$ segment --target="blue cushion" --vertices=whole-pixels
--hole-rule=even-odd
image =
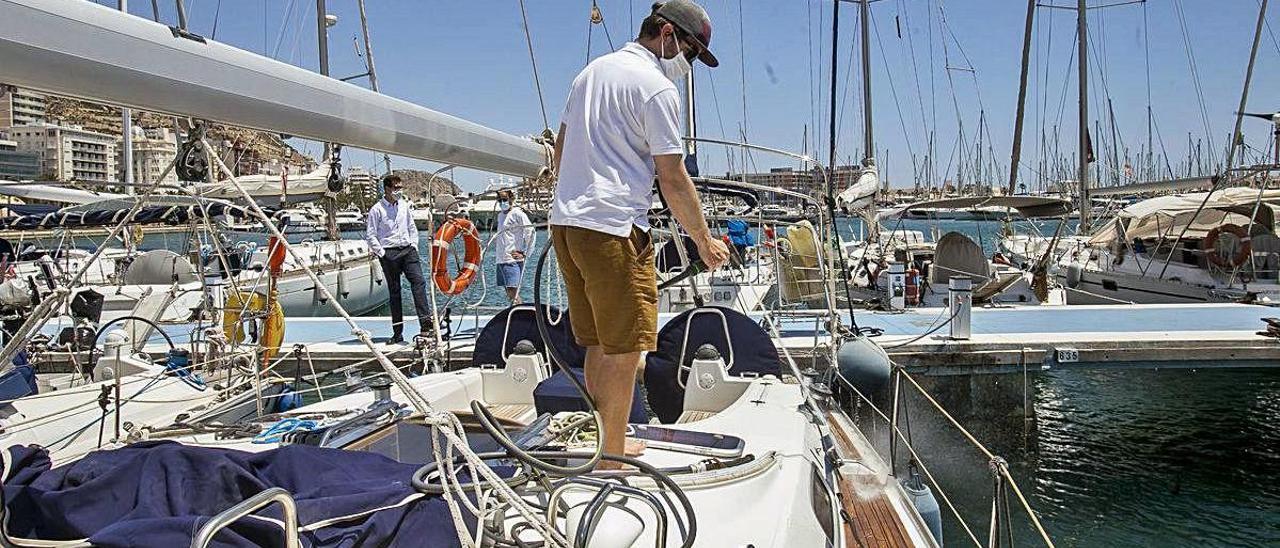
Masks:
[[[539,384],[534,391],[535,406],[538,414],[574,411],[589,411],[588,406],[572,382],[563,371],[558,371],[550,377]],[[643,396],[640,392],[638,384],[633,394],[631,411],[628,421],[634,423],[647,423],[648,419]],[[574,375],[585,385],[585,372],[578,369],[571,369]]]

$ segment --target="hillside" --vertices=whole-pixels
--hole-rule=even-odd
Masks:
[[[256,164],[274,161],[289,165],[307,165],[315,162],[283,141],[278,134],[218,124],[213,124],[208,130],[212,141],[237,150],[237,156],[241,157],[240,166],[250,168],[245,174],[253,173],[257,170],[252,168]],[[47,112],[50,119],[81,126],[88,130],[113,135],[121,135],[122,123],[119,108],[69,98],[50,95],[48,99]],[[175,119],[171,116],[135,111],[135,124],[141,127],[160,127],[173,128]]]

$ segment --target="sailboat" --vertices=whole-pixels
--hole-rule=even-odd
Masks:
[[[9,447],[3,473],[6,498],[0,533],[12,544],[59,542],[209,545],[218,534],[250,543],[276,542],[282,532],[287,546],[401,541],[430,546],[521,545],[617,547],[642,546],[940,546],[942,529],[936,501],[917,473],[900,474],[902,458],[883,459],[838,399],[882,388],[892,375],[915,382],[866,336],[841,328],[832,283],[825,283],[825,308],[769,313],[759,319],[722,307],[697,307],[667,322],[644,370],[647,400],[661,424],[633,420],[632,434],[650,443],[641,456],[604,455],[597,442],[599,415],[579,378],[580,353],[562,317],[537,300],[490,319],[477,340],[473,366],[447,372],[438,363],[411,379],[346,311],[304,256],[251,200],[244,206],[275,238],[267,270],[278,275],[286,255],[296,262],[352,333],[350,340],[384,376],[365,382],[368,389],[290,409],[266,406],[258,375],[273,367],[271,359],[248,361],[255,388],[224,403],[175,415],[171,424],[119,425],[108,442],[119,449],[95,451],[56,468],[41,447]],[[112,97],[127,82],[142,89],[130,95],[138,108],[157,109],[143,99],[172,79],[140,78],[120,65],[165,56],[176,49],[190,54],[181,67],[208,61],[234,74],[207,72],[202,84],[217,88],[249,86],[210,95],[222,103],[189,105],[236,115],[235,104],[283,101],[332,93],[344,98],[328,108],[357,104],[343,124],[318,128],[311,136],[513,175],[537,176],[543,165],[525,162],[540,145],[395,100],[209,41],[194,45],[181,33],[89,3],[0,0],[0,57],[17,60],[0,68],[0,79],[20,78],[37,89]],[[80,47],[81,36],[108,27],[92,47],[63,59],[97,75],[95,88],[22,69],[37,59]],[[834,365],[865,368],[868,378],[852,381],[835,372],[801,368],[782,340],[797,331]],[[259,126],[283,131],[324,125],[333,112],[300,113],[279,105],[256,112]],[[35,309],[0,355],[8,366],[66,295],[58,291],[52,303]],[[186,383],[204,361],[183,362],[176,351],[162,378]],[[999,494],[1013,478],[1001,459],[989,463]],[[133,44],[129,57],[93,56],[94,51],[123,51],[111,37]],[[547,256],[545,249],[535,269],[535,298],[540,299]],[[897,428],[896,406],[890,425],[891,448],[911,441]],[[1002,513],[993,511],[991,541],[1001,538]],[[594,470],[602,460],[629,465],[632,469]],[[381,140],[406,128],[424,130],[403,139]],[[399,114],[403,123],[393,127],[370,122]],[[108,488],[127,497],[93,497],[94,489]],[[427,346],[434,356],[448,357],[448,345]],[[137,211],[132,210],[111,228],[117,234]],[[83,265],[66,283],[76,285],[86,269]],[[128,342],[110,333],[113,350]],[[247,199],[245,188],[231,175],[230,182]],[[106,353],[108,366],[123,354]],[[279,514],[262,509],[280,503]]]

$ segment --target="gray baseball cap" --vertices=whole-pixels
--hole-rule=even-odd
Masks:
[[[665,19],[683,32],[686,38],[698,46],[700,51],[697,58],[709,67],[717,67],[719,63],[717,58],[709,51],[712,29],[709,17],[704,9],[694,2],[687,0],[671,0],[663,2],[655,2],[653,6],[653,13]]]

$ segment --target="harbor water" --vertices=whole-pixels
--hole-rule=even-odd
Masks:
[[[1007,460],[1017,480],[1058,546],[1103,547],[1144,546],[1280,546],[1280,375],[1280,370],[1236,369],[1111,369],[1101,367],[1057,370],[1029,375],[1024,398],[1032,419],[1024,420],[1022,377],[940,380],[928,385],[958,420],[994,453]],[[987,460],[919,396],[906,395],[904,402],[915,447],[981,543],[987,542],[992,483]],[[953,229],[968,234],[989,253],[994,250],[1000,228],[998,223],[962,221],[904,221],[899,228],[923,231],[929,239]],[[494,285],[493,253],[487,253],[482,270],[484,279],[459,296],[439,302],[458,311],[468,306],[503,307],[506,299]],[[1033,529],[1013,499],[1014,539],[1019,546],[1038,546]],[[948,546],[971,545],[969,535],[941,501]],[[146,245],[182,250],[181,235],[147,237]],[[868,436],[884,444],[887,426],[864,421]],[[526,301],[532,298],[533,260],[528,263],[521,293]],[[995,406],[973,394],[986,391],[1002,393]],[[430,237],[424,230],[421,247],[425,269]],[[846,236],[858,233],[856,222],[843,225]],[[537,232],[538,249],[546,243],[546,231]],[[406,312],[412,314],[411,298],[405,292]],[[552,302],[563,302],[553,291],[547,294]],[[1051,222],[1040,229],[1052,234]]]

